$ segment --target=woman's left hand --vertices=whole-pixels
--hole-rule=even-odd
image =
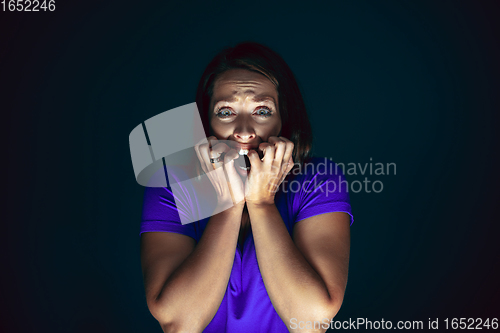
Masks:
[[[274,197],[284,179],[293,167],[294,163],[292,156],[294,146],[293,142],[283,137],[270,136],[268,142],[264,142],[259,145],[259,150],[263,152],[264,156],[261,160],[257,151],[251,150],[248,154],[251,166],[250,172],[245,183],[245,201],[249,204],[274,204]]]

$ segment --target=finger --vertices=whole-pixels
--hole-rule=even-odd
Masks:
[[[223,143],[219,143],[218,139],[214,136],[211,136],[207,138],[209,145],[209,160],[211,164],[213,169],[217,169],[223,166],[223,162],[221,158],[220,159],[221,156],[224,152],[224,145]],[[220,173],[219,176],[220,178]]]
[[[286,146],[285,152],[283,158],[284,161],[290,161],[290,160],[293,156],[294,147],[294,143],[288,139],[284,137],[281,136],[280,138],[285,142]],[[292,165],[293,167],[293,164]]]
[[[274,145],[276,150],[275,153],[274,161],[273,165],[279,169],[282,165],[287,163],[287,160],[284,159],[284,155],[286,150],[286,141],[280,138],[273,136],[269,138],[269,142]]]
[[[199,146],[200,155],[206,166],[207,170],[212,170],[220,166],[222,166],[222,162],[213,163],[209,160],[212,158],[216,158],[218,156],[212,156],[211,150],[208,143]]]
[[[223,153],[227,153],[230,149],[228,145],[224,143],[220,142],[211,147],[211,158],[213,158],[220,157]]]
[[[282,166],[283,173],[282,171],[281,177],[279,181],[277,191],[279,188],[283,183],[283,182],[288,175],[292,169],[294,165],[293,160],[291,157],[290,160]]]
[[[234,158],[236,152],[228,150],[228,151],[222,159],[221,157],[219,162],[212,163],[212,172],[209,173],[210,178],[220,191],[219,193],[223,193],[228,190],[231,191],[228,182],[228,176],[226,175],[226,171],[223,166],[228,163],[230,159]],[[216,150],[225,149],[224,144],[219,142],[220,147]],[[212,150],[212,155],[216,155],[217,153],[214,154]],[[215,145],[213,148],[216,149]]]
[[[194,147],[197,152],[198,157],[200,161],[202,168],[206,174],[211,170],[213,170],[213,166],[210,162],[210,150],[209,145],[210,145],[209,141],[206,139],[201,141]]]
[[[221,188],[226,186],[225,182],[227,181],[226,178],[225,171],[223,166],[224,164],[223,160],[218,161],[220,162],[212,163],[213,169],[214,170],[210,173],[213,175],[214,180],[218,181],[217,182]]]
[[[199,146],[200,155],[201,155],[206,165],[208,170],[216,169],[223,165],[223,161],[213,162],[212,163],[211,159],[217,159],[224,153],[229,150],[229,148],[226,143],[220,142],[215,136],[211,136],[207,138],[207,143]]]
[[[264,142],[259,145],[259,150],[263,152],[264,156],[262,160],[264,165],[268,167],[269,168],[271,168],[273,163],[275,152],[275,146],[267,142]]]
[[[254,150],[250,150],[247,155],[248,158],[250,162],[251,167],[251,171],[250,171],[251,173],[253,169],[260,169],[263,164],[262,160],[259,157],[259,156],[258,152]]]
[[[218,143],[218,139],[214,136],[209,136],[207,139],[210,148],[217,144]]]
[[[234,149],[230,149],[226,154],[224,158],[224,162],[225,170],[229,184],[229,190],[234,204],[244,200],[244,195],[242,191],[238,191],[237,188],[242,188],[243,184],[241,179],[235,168],[235,161],[239,156],[238,152]]]
[[[281,177],[281,178],[279,182],[276,187],[276,192],[278,191],[281,186],[283,186],[283,182],[287,175],[285,172]]]
[[[221,145],[220,142],[217,146],[213,147],[213,149],[209,151],[210,158],[210,162],[212,166],[212,170],[220,167],[224,164],[223,160],[224,160],[224,152],[230,148],[224,147],[222,143]]]
[[[234,182],[235,180],[240,179],[239,175],[236,170],[235,167],[235,161],[239,156],[238,152],[236,150],[232,149],[226,153],[226,154],[224,158],[224,163],[227,175],[230,182]]]
[[[281,176],[280,185],[288,175],[293,168],[294,165],[293,160],[291,157],[288,162],[283,164],[281,167]]]
[[[257,150],[263,153],[263,159],[265,156],[266,152],[266,148],[272,145],[268,142],[263,142],[261,143],[260,143],[257,149],[259,149]]]
[[[287,174],[292,170],[294,166],[294,162],[292,157],[290,157],[290,158],[286,165],[285,172],[285,178]]]

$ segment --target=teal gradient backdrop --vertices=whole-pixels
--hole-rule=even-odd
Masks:
[[[396,175],[346,175],[347,181],[379,180],[384,184],[382,193],[350,193],[355,222],[352,226],[351,257],[348,284],[343,306],[335,319],[364,318],[371,320],[420,320],[454,318],[499,317],[498,260],[498,125],[499,79],[498,4],[490,1],[334,1],[326,5],[309,2],[156,2],[90,1],[56,2],[56,12],[34,13],[0,12],[0,70],[4,152],[4,220],[2,306],[0,325],[1,332],[162,332],[145,302],[139,255],[139,231],[143,189],[134,179],[128,140],[130,131],[143,121],[169,109],[194,102],[195,89],[204,67],[221,48],[247,40],[262,42],[280,53],[293,70],[302,89],[314,131],[315,154],[343,163],[396,163]]]

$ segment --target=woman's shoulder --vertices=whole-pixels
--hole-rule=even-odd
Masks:
[[[293,216],[294,223],[312,216],[328,212],[334,212],[341,211],[350,213],[350,203],[348,189],[348,184],[344,177],[342,168],[329,158],[316,156],[306,160],[301,166],[297,165],[299,172],[295,171],[298,174],[291,176],[283,190],[287,196],[289,205],[291,211],[288,216]]]

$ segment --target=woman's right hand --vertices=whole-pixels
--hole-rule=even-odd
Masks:
[[[195,149],[202,168],[212,184],[217,194],[218,204],[219,207],[228,208],[239,205],[243,205],[245,200],[244,189],[244,185],[241,178],[237,172],[234,165],[234,161],[239,155],[235,149],[231,149],[226,143],[220,141],[214,136],[207,137],[208,143],[200,144],[195,145]],[[210,163],[210,158],[215,159],[219,157],[222,159],[218,162],[214,163]]]

